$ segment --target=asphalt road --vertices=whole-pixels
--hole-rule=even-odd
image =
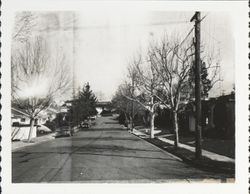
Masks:
[[[102,117],[96,119],[96,125],[91,128],[80,131],[72,137],[59,138],[24,148],[20,150],[12,152],[12,182],[18,183],[27,182],[105,182],[141,182],[190,181],[206,179],[217,179],[224,178],[224,174],[217,174],[199,170],[185,164],[170,154],[143,140],[129,133],[111,117]]]

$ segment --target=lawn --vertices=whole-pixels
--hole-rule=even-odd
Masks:
[[[235,158],[235,141],[233,140],[212,139],[210,138],[203,138],[202,143],[202,148],[205,150],[216,153],[222,155],[232,158]],[[190,146],[195,147],[195,138],[193,137],[181,137],[181,135],[179,139],[180,143],[186,144]],[[171,140],[174,140],[174,136],[173,135],[164,137]]]
[[[204,137],[202,141],[202,148],[207,151],[213,152],[218,154],[232,158],[235,158],[235,141],[234,139],[230,140],[217,139],[209,138]],[[195,137],[190,135],[188,136],[180,136],[179,139],[180,143],[186,144],[190,146],[195,147]],[[157,136],[160,137],[158,136],[164,137],[171,140],[174,140],[174,135],[169,132],[170,131],[165,130],[161,130],[161,132],[155,135]],[[149,129],[147,130],[142,126],[138,127],[135,128],[140,131],[149,134]]]

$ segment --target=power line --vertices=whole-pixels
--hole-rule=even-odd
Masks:
[[[181,46],[183,44],[193,31],[194,29],[194,27],[192,27],[188,33],[182,41],[179,46]],[[207,16],[209,14],[207,14],[201,18],[200,22],[204,20]]]
[[[190,35],[193,31],[194,29],[194,27],[191,28],[191,29],[182,41],[179,46],[181,46]]]
[[[131,26],[133,27],[139,27],[156,26],[174,25],[182,24],[186,24],[190,22],[188,21],[183,21],[179,20],[181,21],[172,21],[166,22],[152,23],[146,24],[148,23],[142,24],[135,24]],[[97,29],[114,28],[122,28],[131,27],[128,25],[115,25],[111,26],[105,25],[94,25],[92,26],[77,26],[76,25],[75,30],[86,30]],[[41,29],[37,31],[43,32],[41,31],[72,31],[72,26],[67,26],[68,25],[75,22],[77,20],[75,19],[75,20],[66,22],[66,27],[58,28],[53,28],[53,27]]]
[[[208,15],[207,13],[206,15],[201,18],[200,22],[204,20]]]

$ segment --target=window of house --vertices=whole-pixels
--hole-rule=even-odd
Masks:
[[[25,122],[27,120],[25,118],[21,118],[21,122]]]

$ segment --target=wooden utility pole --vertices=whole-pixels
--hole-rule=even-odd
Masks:
[[[132,105],[131,109],[132,107],[131,114],[131,126],[133,132],[134,124],[134,103],[132,100]],[[132,98],[134,98],[134,79],[135,79],[133,74],[132,83]]]
[[[135,78],[136,76],[134,70],[132,70],[131,75],[131,96],[132,100],[134,98],[135,88]],[[131,126],[131,130],[133,130],[134,126],[134,111],[135,113],[134,108],[134,101],[131,101],[131,110],[130,115],[131,113],[131,119],[130,117],[131,121],[130,122]]]
[[[76,49],[75,47],[77,46],[75,45],[76,39],[76,20],[75,13],[73,13],[73,30],[72,28],[73,32],[73,89],[72,93],[73,99],[74,101],[76,97],[76,74],[75,70],[76,72],[75,65]]]
[[[200,73],[201,75],[200,52],[200,23],[201,21],[200,12],[196,12],[194,16],[192,17],[191,22],[194,21],[195,21],[195,104],[196,110],[195,108],[196,114],[195,124],[196,138],[195,136],[196,144],[196,151],[195,153],[196,159],[200,159],[202,155],[202,151],[201,134],[202,130],[201,117],[201,91],[200,93],[201,88],[200,83],[201,77]]]

